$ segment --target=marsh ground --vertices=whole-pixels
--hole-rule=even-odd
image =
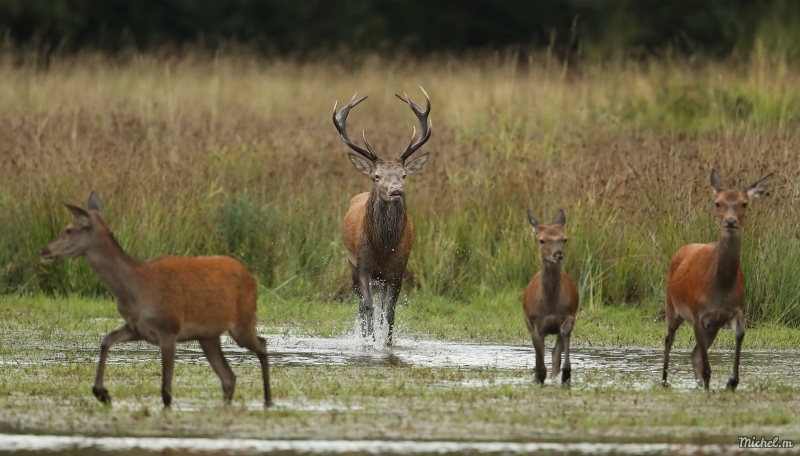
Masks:
[[[112,353],[106,381],[114,401],[110,408],[96,401],[90,391],[100,337],[121,323],[112,301],[102,299],[5,297],[0,300],[0,431],[7,433],[107,436],[354,440],[614,442],[735,445],[739,435],[778,436],[783,439],[800,438],[797,374],[800,370],[800,354],[796,350],[800,331],[763,325],[747,333],[740,389],[733,393],[723,390],[731,363],[732,333],[722,333],[712,354],[712,388],[709,393],[695,388],[687,354],[692,343],[689,330],[680,331],[671,371],[671,388],[664,389],[659,382],[663,325],[659,318],[634,308],[583,313],[575,330],[572,386],[566,388],[548,380],[544,386],[534,385],[531,373],[533,353],[526,340],[517,302],[492,308],[501,330],[470,333],[459,329],[470,322],[457,316],[447,326],[428,320],[427,313],[444,314],[447,303],[413,299],[398,312],[399,342],[392,350],[369,345],[354,336],[354,305],[261,300],[259,318],[270,345],[275,408],[263,410],[257,360],[225,339],[224,347],[239,379],[233,405],[223,406],[219,383],[195,343],[183,344],[178,354],[172,410],[161,410],[159,355],[154,347],[138,343],[117,346]]]

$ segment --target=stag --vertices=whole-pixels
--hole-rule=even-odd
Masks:
[[[401,289],[402,279],[414,240],[414,227],[407,211],[404,182],[407,174],[419,172],[429,157],[427,152],[407,162],[405,161],[430,139],[432,125],[428,119],[431,107],[429,95],[420,87],[426,98],[426,108],[422,109],[407,96],[395,95],[410,107],[420,122],[420,133],[417,138],[415,127],[408,145],[397,159],[383,160],[376,155],[362,133],[366,149],[356,145],[348,136],[345,125],[349,111],[368,97],[356,98],[355,94],[348,104],[337,113],[337,101],[333,111],[333,122],[342,139],[355,153],[349,153],[349,159],[357,170],[369,176],[373,186],[370,191],[358,194],[351,200],[342,225],[342,236],[352,275],[352,286],[359,299],[359,314],[362,337],[375,339],[373,331],[373,307],[372,281],[376,282],[381,300],[381,311],[388,326],[388,345],[392,345],[393,339],[396,303]]]

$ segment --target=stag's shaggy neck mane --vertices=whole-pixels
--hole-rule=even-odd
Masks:
[[[402,238],[407,218],[407,212],[404,198],[394,202],[386,202],[379,197],[375,190],[370,192],[365,219],[366,233],[370,244],[378,256],[390,255],[399,244]]]

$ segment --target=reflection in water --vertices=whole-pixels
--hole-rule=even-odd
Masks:
[[[328,454],[343,455],[392,455],[407,454],[418,455],[513,455],[539,453],[565,455],[614,455],[618,454],[665,455],[769,454],[763,450],[747,451],[739,449],[737,445],[710,444],[706,445],[686,444],[614,443],[572,443],[552,442],[530,443],[502,442],[391,441],[305,440],[208,439],[158,438],[133,438],[107,437],[10,435],[0,434],[0,454],[11,453],[18,455],[67,455],[86,456],[100,454],[111,456],[146,455],[169,455],[173,456],[221,454],[239,456],[267,453],[286,456]]]

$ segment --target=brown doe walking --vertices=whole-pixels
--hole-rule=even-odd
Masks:
[[[169,407],[172,400],[172,382],[176,342],[197,340],[215,372],[221,379],[225,403],[232,400],[236,378],[221,350],[220,335],[227,330],[237,344],[254,352],[261,363],[266,406],[272,405],[266,341],[257,335],[255,326],[257,291],[255,279],[242,264],[230,257],[220,256],[190,258],[170,256],[145,261],[132,258],[124,252],[101,217],[103,205],[97,193],[92,192],[88,201],[88,211],[71,205],[65,205],[74,217],[59,236],[40,252],[40,259],[46,263],[85,255],[88,264],[100,277],[117,301],[117,307],[125,322],[123,326],[102,338],[100,358],[92,393],[101,401],[108,403],[112,399],[103,385],[104,370],[109,350],[116,343],[144,340],[160,347],[162,358],[162,396],[165,407]]]
[[[562,383],[568,383],[571,375],[570,352],[570,339],[575,320],[579,302],[578,292],[573,282],[560,266],[565,257],[564,250],[567,239],[564,233],[566,218],[563,210],[559,210],[551,226],[542,225],[528,209],[528,220],[534,231],[540,246],[540,255],[541,269],[529,283],[525,291],[523,302],[523,309],[525,321],[531,336],[536,358],[535,373],[537,381],[544,383],[547,374],[544,359],[544,337],[555,333],[557,337],[552,356],[553,376],[557,376],[560,369],[562,351],[565,357],[562,372]]]
[[[396,159],[384,160],[376,155],[363,135],[366,149],[353,143],[346,132],[345,123],[350,110],[364,100],[366,96],[356,100],[354,95],[350,102],[337,113],[335,104],[333,112],[333,122],[345,144],[358,154],[349,153],[349,159],[357,170],[369,176],[372,183],[371,191],[356,195],[350,202],[342,227],[342,235],[352,274],[352,286],[360,301],[359,309],[362,337],[373,336],[373,301],[371,284],[375,279],[388,326],[388,345],[392,345],[396,304],[401,288],[403,276],[414,240],[414,226],[407,212],[404,186],[406,175],[420,171],[430,155],[425,153],[406,163],[407,159],[427,142],[431,134],[431,128],[428,119],[431,107],[429,98],[423,89],[426,99],[426,106],[424,110],[406,96],[395,95],[410,107],[419,120],[421,129],[419,137],[415,139],[416,127],[407,148]]]
[[[739,384],[739,367],[741,346],[745,332],[743,319],[744,313],[744,278],[740,265],[741,233],[748,201],[764,194],[772,177],[772,172],[743,191],[727,189],[716,171],[712,168],[710,180],[715,196],[716,213],[720,229],[718,242],[706,244],[690,244],[681,248],[672,259],[666,283],[665,306],[667,328],[662,379],[662,383],[666,386],[670,351],[673,343],[676,331],[685,320],[693,326],[696,342],[691,357],[696,380],[708,390],[711,372],[708,358],[708,349],[713,343],[719,330],[728,324],[735,333],[735,348],[733,370],[726,387],[732,390]]]

